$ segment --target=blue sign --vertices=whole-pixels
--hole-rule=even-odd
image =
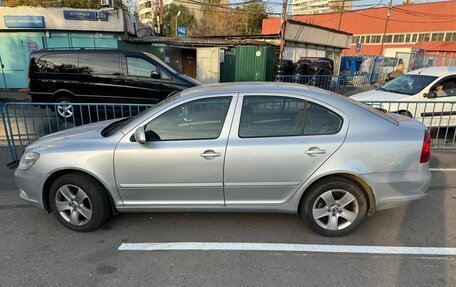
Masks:
[[[11,28],[44,28],[45,26],[44,17],[42,16],[3,16],[4,20],[5,26]]]
[[[361,49],[361,45],[362,44],[358,43],[356,45],[356,53],[359,54]]]
[[[105,11],[101,11],[99,12],[98,13],[98,19],[101,21],[108,21],[108,13]]]
[[[186,35],[186,26],[178,26],[177,29],[177,35],[180,37],[185,37]]]
[[[69,20],[83,20],[96,21],[97,19],[97,12],[95,11],[74,10],[73,10],[65,10],[63,11],[64,15],[64,19]]]

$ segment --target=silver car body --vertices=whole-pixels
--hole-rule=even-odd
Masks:
[[[46,193],[50,182],[58,176],[69,171],[80,171],[95,177],[108,191],[116,209],[122,211],[252,211],[296,213],[303,195],[308,187],[319,179],[332,175],[342,175],[359,183],[368,195],[369,211],[392,208],[426,196],[431,177],[428,163],[419,163],[425,127],[415,120],[400,116],[384,115],[345,98],[319,89],[296,85],[273,83],[243,83],[210,85],[192,88],[144,113],[114,135],[103,137],[100,131],[113,121],[100,122],[67,130],[44,137],[30,145],[26,152],[38,152],[41,156],[32,167],[26,170],[17,169],[15,174],[21,197],[44,209],[49,209]],[[238,132],[244,96],[282,96],[304,99],[328,108],[344,120],[339,133],[328,135],[240,138]],[[206,98],[227,96],[232,98],[220,136],[216,139],[148,142],[141,144],[130,140],[137,127],[142,126],[163,113],[185,102]],[[221,156],[207,159],[202,154],[213,150]],[[305,152],[318,148],[326,153],[315,156]]]

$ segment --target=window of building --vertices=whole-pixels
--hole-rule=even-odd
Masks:
[[[361,36],[360,41],[360,43],[364,43],[365,37],[366,36]]]
[[[405,37],[405,42],[408,43],[410,42],[411,38],[411,34],[406,34]]]
[[[432,33],[431,40],[432,41],[443,41],[444,37],[444,33]]]
[[[371,37],[369,34],[367,37],[366,35],[365,42],[366,43],[370,43]]]
[[[450,32],[451,33],[446,33],[445,40],[446,41],[456,41],[456,33],[452,33]]]
[[[371,37],[371,43],[380,43],[381,41],[381,35],[375,35]]]
[[[419,34],[418,38],[418,42],[425,42],[430,41],[431,37],[430,33],[423,33]]]
[[[386,43],[391,43],[392,41],[393,35],[385,35],[384,38],[383,42]]]
[[[352,39],[352,43],[359,43],[360,37],[358,36],[354,36]]]
[[[403,43],[404,41],[405,35],[403,34],[397,34],[399,35],[394,35],[393,38],[393,42],[396,43]]]
[[[412,37],[411,42],[417,42],[417,34],[413,34]]]

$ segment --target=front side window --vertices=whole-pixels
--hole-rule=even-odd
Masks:
[[[332,111],[320,105],[305,100],[288,97],[260,96],[246,96],[243,103],[240,121],[239,132],[239,137],[244,138],[292,136],[333,134],[338,132],[342,125],[342,119]]]
[[[175,107],[159,116],[147,124],[145,130],[147,140],[157,135],[161,141],[214,139],[218,138],[222,130],[223,126],[231,101],[231,97],[216,97],[192,101]]]
[[[129,76],[146,77],[151,77],[151,73],[155,71],[155,72],[159,72],[156,66],[149,62],[143,59],[139,58],[131,57],[127,57],[127,72]]]
[[[437,97],[441,97],[456,96],[456,77],[453,77],[445,79],[434,86],[433,90],[437,93]]]

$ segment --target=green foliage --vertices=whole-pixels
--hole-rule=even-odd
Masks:
[[[260,34],[262,26],[262,20],[268,17],[267,9],[265,3],[260,1],[256,1],[258,2],[253,2],[245,5],[239,9],[241,13],[238,13],[240,18],[240,22],[242,23],[241,28],[240,34],[244,34],[248,35],[255,34]]]
[[[181,5],[170,4],[172,5],[165,6],[163,10],[163,22],[164,24],[163,29],[166,36],[176,36],[176,18],[177,16],[177,21],[177,25],[182,26],[186,26],[190,30],[193,24],[194,24],[195,18],[194,14],[187,8]],[[180,10],[180,14],[178,18],[177,15]]]

